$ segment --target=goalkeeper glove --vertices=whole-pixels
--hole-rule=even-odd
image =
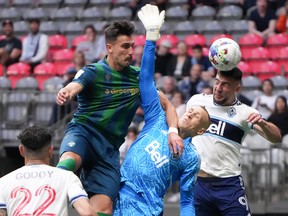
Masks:
[[[143,24],[146,30],[146,40],[156,41],[157,40],[160,38],[160,29],[162,25],[164,22],[165,13],[164,9],[159,15],[159,11],[157,6],[149,4],[146,4],[146,5],[142,7],[140,11],[138,12],[138,16],[141,21]]]

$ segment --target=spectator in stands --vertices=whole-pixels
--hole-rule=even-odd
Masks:
[[[187,44],[184,42],[179,42],[177,46],[177,54],[173,56],[170,62],[167,63],[169,64],[168,71],[168,75],[173,76],[178,80],[182,80],[183,77],[189,76],[189,74],[191,67],[191,58],[188,53],[188,51]]]
[[[264,38],[266,38],[275,33],[276,27],[276,20],[277,18],[275,12],[268,7],[268,0],[257,0],[256,5],[256,9],[252,11],[248,19],[249,19],[248,24],[250,34],[251,33],[257,34],[258,35]]]
[[[263,118],[268,119],[274,110],[275,106],[275,103],[277,96],[273,94],[273,90],[274,86],[273,81],[270,79],[264,79],[262,83],[262,90],[263,94],[255,98],[252,104],[252,107],[256,109],[261,113]]]
[[[83,66],[84,67],[86,62],[85,61],[85,56],[83,52],[81,51],[76,51],[74,52],[73,61],[74,67],[76,71],[80,70]]]
[[[268,119],[268,121],[274,123],[280,130],[282,137],[287,134],[288,134],[288,114],[287,99],[283,96],[281,95],[277,97],[274,110],[271,115]]]
[[[23,40],[23,49],[20,61],[30,64],[32,71],[35,66],[39,64],[46,59],[46,57],[48,50],[49,46],[48,37],[47,35],[40,32],[39,33],[40,24],[40,20],[36,18],[33,18],[29,20],[29,24],[30,32],[28,36]]]
[[[189,99],[195,94],[200,93],[202,86],[203,86],[209,83],[205,81],[201,78],[201,74],[204,73],[208,73],[202,71],[202,66],[199,64],[194,64],[191,69],[190,71],[190,75],[189,77],[185,77],[183,80],[178,83],[178,87],[181,92],[183,93],[185,102]]]
[[[121,145],[119,149],[120,155],[120,163],[121,165],[124,159],[126,154],[134,140],[136,139],[139,132],[137,128],[133,126],[131,126],[128,128],[128,132],[126,137],[125,138],[125,142]]]
[[[205,71],[209,72],[210,74],[214,76],[215,74],[215,73],[214,69],[207,55],[206,57],[203,53],[203,47],[201,45],[197,44],[192,47],[193,54],[193,58],[192,56],[191,61],[192,65],[196,64],[200,64],[202,66],[202,70]]]
[[[143,46],[139,45],[140,46],[136,46],[134,49],[134,54],[132,64],[134,66],[140,67],[142,59],[143,50],[144,50]]]
[[[168,62],[172,61],[173,55],[174,54],[170,53],[170,49],[172,48],[172,43],[168,40],[165,40],[161,41],[156,53],[155,66],[155,78],[156,80],[161,77],[164,76],[168,75],[168,69],[169,65]]]
[[[101,42],[97,37],[97,32],[93,25],[87,25],[84,30],[86,37],[87,37],[87,41],[83,41],[78,44],[76,50],[77,51],[81,51],[83,52],[85,56],[86,64],[88,64],[93,63],[98,61],[103,48],[104,47],[100,45],[103,41]],[[100,41],[101,43],[98,42]]]
[[[4,65],[6,67],[14,63],[19,62],[19,61],[21,54],[22,48],[22,44],[20,40],[14,36],[13,27],[13,22],[10,20],[4,20],[2,23],[3,31],[5,38],[1,40],[0,41],[0,64]]]
[[[175,90],[172,95],[171,103],[173,104],[176,109],[177,114],[179,119],[180,119],[185,112],[186,110],[186,105],[184,100],[185,100],[184,96],[182,92],[178,90]]]
[[[286,1],[285,5],[281,11],[280,9],[280,13],[278,17],[276,25],[276,29],[278,33],[288,33],[288,1]]]
[[[157,81],[160,81],[157,83],[159,83],[159,87],[164,94],[165,94],[169,101],[171,101],[173,93],[177,90],[177,82],[175,78],[171,76],[165,76],[163,77]],[[158,84],[156,85],[158,86]]]

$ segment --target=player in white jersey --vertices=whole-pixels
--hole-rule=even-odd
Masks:
[[[213,91],[213,95],[207,95],[201,94],[195,95],[187,102],[187,110],[192,106],[205,106],[211,118],[211,124],[207,131],[201,136],[194,137],[192,141],[196,148],[201,158],[201,165],[195,189],[195,207],[197,216],[218,216],[229,215],[246,216],[251,214],[245,192],[241,174],[241,165],[240,150],[242,142],[248,131],[252,129],[273,143],[281,142],[281,137],[279,129],[273,124],[264,120],[257,110],[241,103],[237,100],[236,95],[241,87],[242,72],[237,67],[229,71],[218,71],[214,82]]]
[[[22,143],[19,147],[20,154],[24,157],[26,165],[0,178],[0,216],[10,215],[12,216],[29,215],[38,216],[42,215],[59,216],[68,216],[68,202],[72,205],[80,215],[90,216],[97,215],[91,207],[85,191],[78,177],[72,172],[53,167],[48,165],[53,152],[53,147],[51,144],[52,136],[50,131],[41,127],[34,126],[24,129],[18,136]]]

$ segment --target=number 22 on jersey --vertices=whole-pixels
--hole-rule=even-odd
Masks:
[[[49,216],[56,216],[56,214],[50,213],[44,213],[45,210],[55,201],[56,195],[56,191],[48,185],[43,185],[37,189],[34,195],[36,197],[38,197],[46,193],[48,195],[47,199],[42,202],[34,211],[33,213],[23,213],[22,211],[31,201],[33,195],[31,191],[23,186],[17,187],[16,188],[12,190],[11,195],[10,194],[11,199],[14,199],[22,195],[23,197],[21,201],[16,208],[13,213],[12,216],[44,216],[42,215]]]

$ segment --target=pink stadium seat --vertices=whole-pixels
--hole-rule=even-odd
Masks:
[[[229,34],[218,34],[214,36],[210,39],[209,44],[210,45],[215,41],[218,39],[223,38],[229,38],[233,40],[233,36]]]
[[[194,35],[189,35],[184,38],[184,42],[190,47],[192,47],[197,44],[198,44],[204,47],[206,46],[206,39],[204,35],[200,34],[192,34]]]
[[[262,80],[273,77],[273,76],[280,75],[281,73],[281,65],[280,67],[279,63],[272,61],[267,61],[259,65],[258,69],[254,68],[254,74],[261,80]]]
[[[53,61],[55,65],[57,73],[57,74],[61,74],[65,73],[62,71],[65,69],[65,65],[66,66],[72,62],[74,54],[74,51],[71,49],[63,49],[55,52],[53,56]]]
[[[243,77],[246,77],[252,75],[253,71],[251,66],[249,62],[247,62],[241,61],[237,66],[242,72],[243,73]]]
[[[172,44],[172,47],[176,47],[179,41],[179,38],[175,35],[171,34],[167,34],[165,35],[161,35],[160,39],[157,41],[157,45],[160,46],[158,45],[162,42],[161,41],[165,40],[169,40]]]
[[[276,34],[269,37],[268,38],[266,43],[266,47],[268,48],[270,54],[270,58],[273,60],[275,60],[279,57],[279,53],[282,48],[287,46],[288,44],[288,38],[287,34]]]
[[[145,35],[135,35],[134,38],[135,43],[134,46],[144,46],[145,45],[146,37]]]
[[[85,35],[81,35],[77,36],[72,39],[72,43],[71,46],[72,50],[76,50],[77,46],[80,42],[87,41],[87,36]]]
[[[288,47],[284,47],[280,49],[277,57],[275,60],[280,66],[283,71],[286,78],[288,78]]]
[[[4,69],[2,64],[0,64],[0,77],[4,75]]]
[[[7,69],[6,73],[9,78],[11,82],[11,87],[13,88],[17,87],[16,86],[17,81],[24,77],[30,76],[31,72],[31,67],[30,65],[25,63],[20,62],[18,63],[17,63],[10,65]]]
[[[48,36],[50,37],[48,38],[49,44],[49,48],[47,56],[47,60],[49,61],[53,58],[53,54],[58,50],[67,48],[68,41],[67,40],[66,36],[57,34],[55,35]]]
[[[40,91],[41,90],[43,89],[43,85],[44,83],[47,79],[56,75],[56,69],[54,64],[52,63],[47,62],[45,63],[40,64],[35,67],[33,72],[34,76],[38,82],[39,86]]]
[[[250,46],[255,47],[262,46],[264,41],[264,40],[261,36],[254,34],[249,33],[247,34],[246,34],[239,38],[238,44],[241,46]]]

